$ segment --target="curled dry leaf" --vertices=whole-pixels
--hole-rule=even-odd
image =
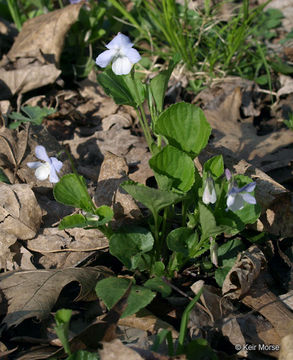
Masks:
[[[228,337],[228,338],[233,345],[239,344],[243,346],[246,344],[246,340],[243,335],[242,330],[236,318],[234,308],[231,302],[227,298],[223,298],[219,292],[219,289],[209,285],[205,285],[203,281],[199,280],[191,286],[191,289],[196,295],[203,286],[203,291],[200,300],[202,307],[200,307],[198,303],[192,310],[190,317],[190,325],[193,330],[200,329],[207,325],[212,329],[219,328],[224,336]],[[246,356],[248,352],[244,349],[237,353],[240,356]],[[209,322],[205,321],[206,316],[204,316],[203,311],[209,316]]]
[[[80,292],[75,301],[84,299],[92,292],[97,282],[106,276],[107,272],[105,268],[101,267],[93,268],[68,268],[61,270],[52,269],[48,270],[42,270],[20,271],[5,273],[0,275],[0,288],[4,294],[8,304],[8,309],[7,314],[3,320],[3,324],[8,328],[19,324],[27,318],[36,317],[41,320],[48,316],[57,299],[63,287],[72,282],[78,282],[80,286]]]
[[[288,326],[289,323],[293,323],[293,313],[288,308],[275,294],[271,292],[267,285],[265,280],[262,275],[257,279],[256,279],[249,291],[242,299],[243,303],[258,312],[270,322],[273,327],[279,338],[286,336],[290,330]]]
[[[56,10],[36,17],[25,22],[11,49],[1,62],[0,75],[1,82],[0,83],[1,94],[0,98],[5,99],[17,94],[21,94],[34,89],[53,83],[62,72],[55,67],[59,62],[66,34],[73,23],[77,20],[82,3],[67,6],[62,9]]]
[[[42,212],[37,202],[34,194],[29,185],[25,184],[8,185],[0,182],[0,230],[16,237],[22,240],[27,240],[33,238],[36,234],[40,226],[42,217]]]
[[[223,295],[228,297],[231,299],[239,299],[248,292],[254,281],[259,275],[261,271],[264,267],[266,263],[265,257],[261,250],[255,246],[251,246],[248,250],[243,252],[239,254],[234,265],[227,275],[225,279],[223,284],[222,291]]]
[[[225,278],[222,289],[222,293],[227,297],[233,299],[240,299],[246,305],[263,315],[271,324],[274,328],[275,332],[273,335],[276,339],[287,335],[288,331],[288,322],[293,321],[293,314],[268,288],[262,274],[262,270],[265,265],[265,258],[262,252],[255,246],[251,246],[248,250],[240,253],[234,265]]]

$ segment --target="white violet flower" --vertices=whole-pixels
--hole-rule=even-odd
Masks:
[[[117,75],[126,75],[131,71],[132,65],[140,61],[141,57],[137,50],[132,48],[133,44],[128,37],[124,35],[119,32],[113,40],[109,42],[106,46],[108,50],[105,51],[99,55],[96,59],[96,64],[104,69],[112,60],[112,68],[113,72]]]
[[[236,187],[238,186],[233,185],[228,192],[227,203],[227,211],[230,210],[233,212],[240,210],[244,207],[245,203],[246,202],[250,204],[256,204],[256,200],[255,197],[250,194],[249,193],[253,191],[255,189],[256,183],[252,182],[240,188]]]
[[[214,204],[215,203],[217,199],[214,183],[213,179],[209,176],[206,180],[205,182],[205,186],[202,199],[203,203],[207,205],[210,203]]]
[[[48,157],[46,150],[44,146],[39,145],[35,147],[35,151],[36,157],[45,162],[36,161],[38,162],[29,162],[28,161],[27,166],[31,168],[36,169],[35,174],[36,178],[41,181],[45,180],[49,177],[49,181],[52,183],[57,183],[59,180],[57,174],[61,169],[63,165],[61,161],[54,157]]]

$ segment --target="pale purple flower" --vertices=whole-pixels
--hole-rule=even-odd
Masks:
[[[107,50],[100,54],[96,59],[96,64],[104,69],[112,60],[112,68],[113,72],[117,75],[126,75],[131,71],[132,65],[140,61],[141,57],[137,50],[132,48],[133,44],[128,37],[120,33],[118,33],[115,38],[106,45]]]
[[[76,4],[82,1],[83,0],[69,0],[70,2],[70,4]]]
[[[256,204],[256,202],[255,197],[250,194],[249,193],[253,191],[255,189],[256,183],[252,182],[240,188],[236,187],[238,186],[233,185],[228,192],[227,203],[227,209],[225,210],[230,210],[234,212],[243,208],[246,202],[250,204]]]
[[[229,169],[227,167],[225,170],[225,174],[227,181],[230,181],[232,177],[232,175]]]
[[[27,166],[31,168],[36,169],[35,174],[36,178],[41,181],[46,180],[49,176],[49,181],[52,183],[57,183],[59,180],[57,174],[61,169],[63,165],[61,161],[54,157],[48,157],[46,150],[44,146],[38,145],[35,149],[35,153],[37,158],[43,161],[43,162],[38,161],[36,162],[29,162],[28,161]]]
[[[217,199],[214,183],[213,179],[209,176],[206,180],[202,199],[203,203],[207,205],[210,203],[214,204],[215,203]]]
[[[217,268],[218,266],[218,246],[214,238],[212,237],[209,238],[210,242],[210,255],[212,264],[214,264]]]

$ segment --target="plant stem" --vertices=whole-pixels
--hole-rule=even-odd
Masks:
[[[186,221],[187,209],[187,205],[186,201],[183,200],[182,203],[182,227],[185,227],[186,225]]]
[[[161,249],[161,245],[159,241],[159,230],[158,225],[159,227],[158,220],[158,216],[157,213],[155,217],[154,215],[154,223],[155,229],[154,233],[155,239],[156,259],[157,260],[159,261],[160,259]]]
[[[190,303],[186,307],[182,316],[180,327],[179,337],[178,342],[179,342],[176,354],[180,354],[183,350],[184,346],[184,342],[186,335],[189,317],[191,311],[199,299],[202,293],[203,289],[203,287],[202,287],[197,294]]]
[[[149,149],[152,153],[152,146],[153,142],[150,130],[146,117],[142,104],[139,104],[137,109],[136,107],[136,111],[138,115],[140,123],[144,133],[146,140],[148,144]],[[134,68],[132,68],[131,73],[131,78],[133,82],[134,88],[135,90],[137,103],[139,103],[139,94],[136,82],[134,76]]]

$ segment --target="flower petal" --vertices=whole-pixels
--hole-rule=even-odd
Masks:
[[[228,194],[227,201],[226,203],[228,208],[230,208],[233,204],[235,200],[235,195],[233,194]]]
[[[59,177],[58,177],[54,167],[52,165],[50,169],[50,174],[49,181],[52,183],[57,183],[59,181]]]
[[[227,167],[225,170],[225,174],[227,181],[231,181],[230,180],[232,177],[232,175],[229,169]]]
[[[129,61],[133,64],[134,64],[140,61],[141,59],[141,57],[139,53],[136,49],[130,48],[124,51],[126,56],[128,57]]]
[[[102,53],[96,58],[96,64],[101,67],[104,68],[108,65],[116,54],[117,51],[115,50],[107,50]]]
[[[242,192],[251,192],[255,189],[256,183],[257,182],[252,182],[248,184],[239,189],[241,193]]]
[[[256,204],[256,200],[255,197],[247,193],[243,194],[242,196],[245,202],[249,203],[250,204]]]
[[[214,204],[215,203],[217,199],[215,190],[213,186],[212,185],[212,189],[210,189],[208,183],[207,183],[205,187],[202,199],[204,203],[204,204],[208,205],[210,203]]]
[[[126,56],[122,56],[124,57],[119,57],[113,62],[112,67],[113,72],[117,75],[124,75],[128,74],[131,70],[132,66],[132,64]]]
[[[42,163],[37,169],[35,173],[36,178],[41,181],[47,179],[50,173],[50,169],[51,167],[49,163],[47,161],[46,163]]]
[[[29,168],[35,169],[42,165],[43,163],[38,161],[36,162],[28,162],[27,165]]]
[[[63,165],[63,163],[56,158],[54,157],[52,157],[50,158],[52,166],[54,167],[55,171],[60,172],[61,169]]]
[[[128,37],[119,32],[114,38],[113,40],[109,42],[106,46],[109,49],[116,49],[126,47],[132,47],[133,45]]]
[[[243,194],[236,194],[236,197],[235,195],[233,203],[229,206],[227,207],[233,212],[240,210],[244,207],[244,201],[242,195]]]
[[[45,147],[41,145],[37,145],[35,149],[35,153],[37,158],[46,162],[50,163],[50,161],[46,151]]]

